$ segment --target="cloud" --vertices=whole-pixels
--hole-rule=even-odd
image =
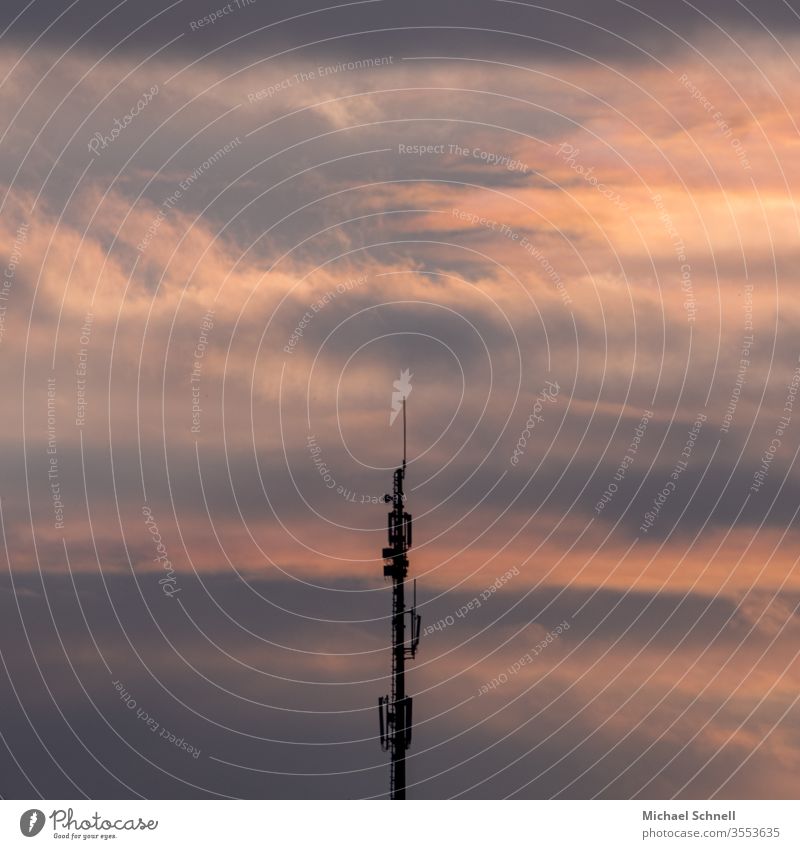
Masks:
[[[552,12],[496,3],[500,15],[575,49],[593,44],[613,67],[544,44],[501,51],[507,37],[463,29],[448,49],[468,52],[483,37],[484,52],[455,59],[403,60],[438,44],[451,4],[359,6],[363,30],[398,20],[431,28],[325,42],[266,62],[243,44],[237,65],[228,51],[203,55],[223,35],[265,20],[262,6],[186,33],[186,9],[173,10],[91,67],[147,6],[120,10],[61,58],[56,45],[76,31],[71,12],[23,59],[27,12],[2,53],[4,114],[15,116],[3,152],[3,528],[10,574],[2,597],[8,643],[24,647],[10,672],[23,709],[2,732],[26,742],[27,780],[13,763],[4,792],[100,795],[109,772],[118,795],[373,795],[386,767],[375,741],[375,699],[387,689],[387,587],[381,582],[386,506],[381,499],[400,460],[400,432],[389,425],[393,385],[402,370],[414,374],[409,403],[408,509],[415,515],[412,575],[418,579],[425,623],[454,623],[429,636],[414,673],[416,794],[431,796],[738,796],[793,795],[796,636],[796,212],[788,176],[798,155],[792,112],[787,107],[794,65],[771,45],[743,5],[704,5],[746,41],[754,65],[736,62],[709,23],[691,12],[576,3]],[[342,11],[266,30],[261,50],[336,35],[348,24]],[[120,698],[117,679],[149,716],[200,745],[203,759],[167,748]],[[575,623],[491,698],[479,690],[563,621]],[[352,69],[338,63],[336,43],[393,56],[393,62]],[[185,32],[178,43],[139,66],[138,40]],[[704,55],[678,46],[644,11],[703,41]],[[600,35],[565,13],[585,11],[618,34]],[[466,619],[454,613],[484,592],[492,598]],[[783,23],[787,5],[768,7],[764,20]],[[620,35],[657,52],[620,51]],[[514,567],[515,580],[497,594],[488,589]],[[159,91],[141,108],[137,100],[156,83]]]
[[[375,699],[385,688],[388,629],[385,591],[376,591],[376,581],[341,583],[323,591],[291,581],[242,580],[230,574],[181,579],[181,597],[166,598],[151,574],[17,577],[0,592],[5,636],[16,634],[23,621],[27,638],[6,662],[25,704],[12,723],[18,740],[33,739],[28,720],[44,736],[27,750],[26,769],[39,792],[65,791],[71,778],[82,792],[98,794],[98,758],[119,796],[163,797],[199,794],[284,797],[298,792],[312,797],[373,795],[387,768],[376,739]],[[795,653],[792,632],[759,631],[754,640],[742,641],[745,622],[728,600],[663,594],[582,591],[563,586],[543,589],[520,600],[513,581],[466,615],[426,635],[414,669],[415,731],[409,766],[415,797],[520,795],[639,797],[792,797],[796,771],[788,717],[796,687],[785,669]],[[466,606],[473,593],[451,593],[432,601],[426,592],[421,610],[431,624]],[[565,620],[572,625],[517,672],[502,674]],[[197,759],[154,735],[143,714],[201,751]],[[22,785],[15,770],[8,770],[3,794],[13,796]],[[65,774],[48,769],[45,746],[60,759]],[[758,777],[769,762],[772,776],[765,786]],[[484,695],[476,695],[485,682],[501,681]]]

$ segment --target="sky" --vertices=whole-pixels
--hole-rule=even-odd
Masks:
[[[378,739],[377,699],[389,690],[391,587],[383,578],[387,490],[403,452],[400,420],[391,423],[395,383],[409,374],[407,496],[415,527],[409,578],[416,579],[423,638],[408,675],[416,724],[408,762],[409,798],[796,798],[800,790],[798,511],[800,507],[798,212],[792,189],[800,158],[796,109],[800,8],[793,2],[455,2],[239,3],[9,0],[0,12],[0,384],[4,405],[0,479],[0,738],[0,795],[6,798],[385,798],[390,771]]]

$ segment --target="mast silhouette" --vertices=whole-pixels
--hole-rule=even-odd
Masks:
[[[405,679],[405,661],[415,656],[419,641],[421,616],[416,613],[416,580],[413,585],[413,603],[408,611],[405,605],[405,586],[409,563],[407,553],[412,544],[412,517],[405,509],[404,481],[406,469],[406,398],[402,400],[403,424],[403,465],[394,471],[393,493],[384,495],[384,502],[393,504],[388,516],[388,547],[383,548],[384,576],[393,581],[392,608],[392,668],[391,695],[379,697],[380,740],[383,751],[391,751],[390,798],[400,800],[406,799],[406,752],[410,745],[412,729],[412,698],[406,694]],[[406,616],[408,616],[408,638],[406,634]]]

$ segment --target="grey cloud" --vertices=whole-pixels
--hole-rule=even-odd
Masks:
[[[63,7],[51,0],[40,0],[18,18],[8,36],[23,42],[40,33],[51,22],[47,40],[67,45],[75,39],[97,51],[122,42],[119,49],[143,53],[182,35],[171,51],[196,59],[230,41],[236,42],[216,55],[227,62],[318,43],[302,51],[304,55],[350,59],[355,56],[443,50],[460,56],[467,52],[543,55],[574,59],[579,52],[640,58],[645,50],[659,52],[679,44],[670,29],[685,38],[696,38],[713,31],[709,20],[725,29],[758,33],[764,28],[781,33],[798,26],[796,3],[729,3],[719,0],[664,5],[653,0],[643,0],[630,4],[607,0],[591,3],[586,0],[561,0],[544,8],[522,3],[465,5],[454,0],[390,2],[322,8],[321,4],[305,1],[298,3],[242,4],[210,25],[191,26],[214,9],[200,2],[182,3],[166,9],[154,0],[134,4],[129,2],[101,20],[110,9],[96,0],[82,0],[55,22]],[[4,5],[5,23],[9,23],[25,6],[21,0]]]
[[[20,621],[7,578],[0,593],[3,638],[19,647],[5,662],[22,702],[22,709],[4,712],[3,795],[123,797],[139,794],[153,798],[218,794],[263,798],[365,797],[380,791],[387,769],[376,740],[375,697],[384,690],[388,632],[385,591],[378,576],[324,591],[296,583],[251,578],[247,584],[231,575],[181,576],[181,606],[164,597],[151,574],[94,576],[79,571],[74,577],[19,575],[13,579],[23,617]],[[592,695],[590,681],[571,691],[570,674],[582,674],[614,639],[624,641],[606,663],[615,671],[650,641],[652,657],[662,657],[686,637],[680,658],[696,658],[705,646],[732,653],[740,637],[739,616],[728,599],[588,591],[559,587],[543,588],[521,598],[510,585],[451,627],[426,636],[413,675],[418,724],[410,763],[415,798],[440,798],[460,793],[491,798],[518,792],[523,796],[632,796],[675,753],[675,741],[689,744],[686,751],[652,787],[654,796],[668,795],[716,750],[705,735],[690,743],[697,721],[706,721],[726,690],[714,691],[691,710],[679,691],[658,708],[658,684],[643,690],[630,717],[651,709],[653,717],[625,741],[626,724],[603,722],[621,708],[633,682],[644,682],[645,670],[631,665],[626,691],[610,690],[593,710],[583,710],[582,700]],[[480,671],[488,677],[504,668],[565,618],[573,625],[544,653],[533,678],[520,675],[492,695],[455,707],[482,679],[468,668],[473,657],[490,652]],[[714,790],[748,751],[737,747],[723,751],[684,794],[696,798]],[[424,587],[420,598],[427,623],[446,617],[473,598],[473,592],[450,592],[431,601]],[[761,757],[755,757],[725,793],[757,796]],[[198,759],[151,733],[137,708],[202,752]],[[329,615],[345,608],[368,621],[352,626],[327,622]],[[320,652],[355,651],[342,663],[326,663]],[[553,699],[560,706],[531,723],[525,720]],[[755,733],[770,718],[767,707],[749,725]],[[662,741],[676,709],[688,712]],[[24,764],[26,780],[9,760],[9,750]],[[653,744],[634,771],[622,772]],[[128,709],[113,681],[137,707]],[[4,676],[5,704],[15,703]],[[521,634],[500,650],[499,643],[517,631]],[[52,767],[45,746],[67,775]],[[276,642],[311,654],[275,648]],[[537,752],[511,765],[528,748]],[[602,765],[580,774],[596,758]],[[209,645],[210,636],[230,657]],[[282,677],[318,682],[293,684]],[[111,669],[100,662],[95,643]],[[33,651],[22,634],[22,620]]]

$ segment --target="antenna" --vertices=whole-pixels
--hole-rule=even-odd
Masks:
[[[394,471],[393,493],[384,495],[384,502],[393,504],[388,516],[388,547],[383,548],[384,576],[393,579],[392,607],[392,671],[391,694],[378,698],[380,738],[383,751],[391,751],[390,798],[400,800],[406,799],[406,752],[410,745],[412,728],[412,698],[406,695],[405,682],[405,661],[415,657],[419,641],[421,617],[416,611],[416,580],[413,586],[413,603],[408,611],[405,606],[405,583],[409,566],[407,553],[412,544],[412,516],[405,511],[404,481],[406,469],[406,400],[403,396],[402,406],[403,418],[403,465]],[[408,616],[408,639],[406,635],[406,616]]]

